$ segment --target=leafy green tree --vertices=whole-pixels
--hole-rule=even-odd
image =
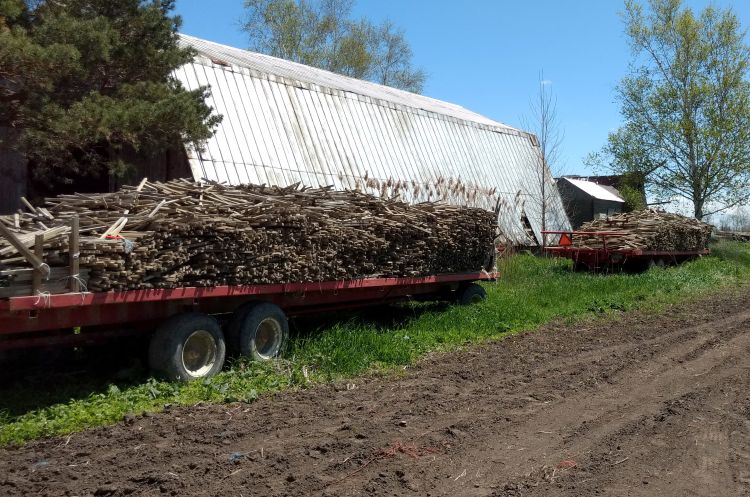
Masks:
[[[374,28],[374,33],[371,38],[368,51],[372,54],[372,61],[369,78],[378,83],[419,93],[423,87],[427,76],[423,70],[413,69],[410,62],[413,55],[410,45],[406,39],[404,30],[397,27],[389,21],[384,21],[381,25]]]
[[[630,74],[621,81],[618,92],[625,125],[611,136],[601,155],[592,157],[593,161],[609,161],[610,168],[618,172],[637,172],[643,175],[653,192],[662,195],[682,198],[692,203],[695,217],[700,218],[745,202],[750,196],[750,84],[747,79],[750,62],[750,48],[743,43],[744,33],[733,11],[708,7],[698,15],[682,5],[681,0],[649,0],[648,10],[634,0],[626,0],[624,16],[627,34],[634,56]]]
[[[178,46],[179,17],[169,16],[174,6],[174,0],[64,0],[0,0],[0,125],[15,131],[15,141],[5,145],[16,147],[28,160],[32,177],[39,183],[69,183],[80,177],[124,174],[129,166],[122,156],[157,154],[188,142],[200,143],[211,136],[212,129],[220,120],[204,102],[208,90],[186,91],[171,73],[192,58],[192,52]]]
[[[422,91],[426,78],[424,71],[414,68],[411,61],[413,54],[403,30],[398,28],[389,21],[376,25],[365,19],[355,20],[351,18],[352,0],[245,0],[247,14],[243,27],[250,37],[250,48],[255,51],[331,71],[348,76],[367,80],[417,93]]]

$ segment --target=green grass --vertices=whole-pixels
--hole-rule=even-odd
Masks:
[[[424,303],[407,304],[389,310],[366,311],[344,318],[326,318],[300,324],[284,361],[263,364],[239,361],[213,379],[182,385],[148,379],[138,370],[127,379],[119,379],[110,371],[101,378],[93,378],[84,371],[50,382],[43,372],[35,379],[24,378],[0,390],[0,444],[18,443],[45,436],[60,435],[119,421],[127,414],[161,410],[166,405],[191,405],[196,403],[251,402],[263,394],[290,388],[304,388],[315,383],[338,380],[372,372],[392,372],[412,364],[427,353],[452,350],[469,343],[498,338],[511,333],[534,328],[553,320],[572,321],[579,318],[637,308],[657,310],[665,305],[724,287],[750,282],[750,245],[726,242],[713,247],[713,255],[675,268],[655,269],[639,274],[595,274],[570,272],[568,261],[517,256],[502,263],[502,280],[485,286],[488,293],[487,301],[473,306],[463,307]]]

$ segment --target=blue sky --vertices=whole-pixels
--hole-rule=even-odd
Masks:
[[[605,143],[608,132],[617,128],[620,120],[614,88],[627,70],[630,55],[619,14],[623,6],[621,0],[540,0],[524,2],[497,0],[465,0],[461,2],[441,0],[357,0],[353,14],[378,22],[388,18],[404,29],[414,52],[414,62],[430,75],[424,93],[429,96],[455,103],[499,121],[520,127],[522,116],[529,113],[529,101],[537,92],[540,70],[544,73],[558,102],[558,118],[564,131],[561,164],[566,173],[588,174],[581,161],[588,153],[598,150]],[[244,49],[248,44],[248,34],[240,31],[240,20],[243,14],[243,0],[177,0],[177,13],[184,17],[182,32]],[[725,1],[687,0],[686,4],[698,10],[709,4],[733,8],[745,29],[750,28],[750,0]]]

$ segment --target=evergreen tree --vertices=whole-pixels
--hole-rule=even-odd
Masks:
[[[17,148],[27,158],[34,181],[50,184],[70,183],[80,177],[124,174],[129,166],[122,156],[147,156],[190,143],[200,143],[210,137],[213,128],[220,120],[204,102],[209,90],[186,91],[171,74],[175,69],[192,59],[193,52],[178,45],[179,17],[171,16],[175,0],[0,0],[0,125],[11,130],[15,140],[5,145]]]

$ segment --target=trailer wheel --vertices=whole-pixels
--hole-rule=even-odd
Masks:
[[[175,381],[187,381],[214,376],[222,369],[225,358],[225,342],[223,333],[219,324],[213,317],[200,313],[185,313],[171,317],[158,327],[150,342],[149,351],[149,365],[158,376]]]
[[[240,354],[254,360],[265,361],[279,357],[285,348],[289,338],[289,327],[287,318],[282,309],[272,303],[256,302],[244,305],[237,310],[229,326],[228,331],[232,348]]]
[[[486,292],[483,287],[475,283],[472,283],[458,290],[457,301],[460,305],[468,305],[478,303],[486,299]]]
[[[665,263],[664,259],[660,258],[649,258],[647,265],[648,265],[648,269],[657,268],[663,268],[665,267]]]
[[[590,268],[588,264],[584,262],[576,260],[574,260],[573,263],[572,270],[575,272],[586,272],[590,271]]]

